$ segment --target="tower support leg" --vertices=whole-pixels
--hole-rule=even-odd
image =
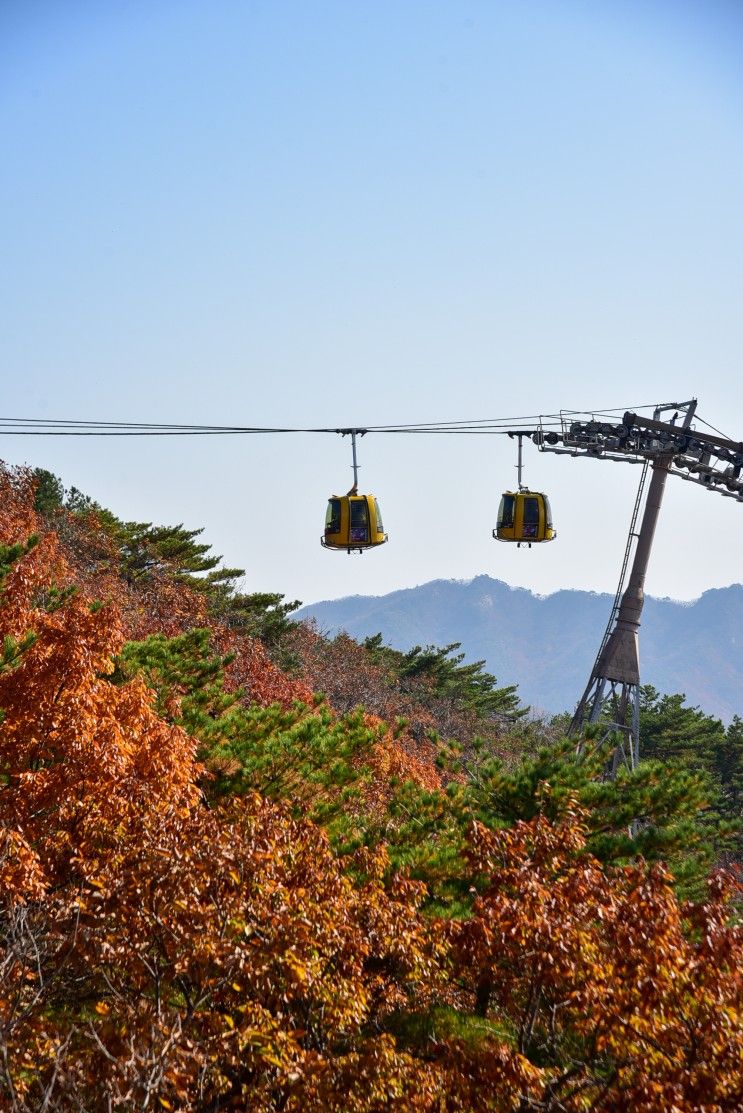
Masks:
[[[638,634],[644,601],[644,582],[666,481],[673,457],[664,453],[653,462],[651,479],[629,579],[618,609],[613,627],[597,659],[587,686],[569,728],[569,733],[578,737],[578,752],[584,744],[582,736],[586,724],[602,723],[601,739],[615,733],[618,741],[607,770],[607,776],[613,779],[622,764],[634,769],[639,761],[639,698],[640,678]]]

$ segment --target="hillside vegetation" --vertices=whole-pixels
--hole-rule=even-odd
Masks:
[[[485,667],[504,683],[516,683],[525,702],[552,714],[574,707],[586,683],[611,610],[612,595],[567,589],[542,597],[482,574],[469,581],[438,580],[376,597],[358,595],[306,605],[296,615],[303,620],[314,619],[323,631],[334,634],[342,630],[361,641],[382,631],[385,642],[405,652],[423,639],[444,646],[455,640],[462,642],[473,659],[484,658]],[[743,584],[708,590],[692,604],[646,596],[641,636],[643,677],[662,693],[685,692],[689,700],[728,723],[743,710],[743,655],[739,636],[743,620]]]
[[[372,636],[363,644],[289,621],[295,606],[278,594],[244,594],[239,569],[223,568],[195,529],[123,522],[48,473],[2,467],[0,474],[0,611],[4,639],[0,664],[0,1108],[16,1111],[232,1110],[346,1113],[496,1111],[738,1111],[743,1101],[743,933],[737,916],[739,860],[743,726],[737,718],[729,728],[676,698],[645,689],[642,721],[648,759],[612,784],[601,779],[607,753],[591,743],[577,757],[558,720],[542,723],[527,715],[513,686],[500,687],[481,662],[466,665],[456,644],[397,653]]]

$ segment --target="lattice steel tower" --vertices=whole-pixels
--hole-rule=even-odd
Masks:
[[[598,421],[564,423],[562,433],[541,433],[534,438],[543,451],[638,463],[643,467],[614,605],[585,690],[568,731],[577,737],[580,750],[585,725],[600,723],[602,740],[615,733],[619,740],[611,759],[608,775],[613,777],[623,763],[633,769],[639,761],[639,694],[640,690],[639,631],[644,600],[644,582],[667,477],[672,473],[743,502],[743,443],[690,428],[698,404],[694,400],[658,406],[651,420],[627,412],[620,426]],[[639,531],[637,529],[648,472],[650,477]],[[676,410],[670,422],[660,421],[662,412]]]

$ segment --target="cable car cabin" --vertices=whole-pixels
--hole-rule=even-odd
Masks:
[[[493,537],[500,541],[515,542],[519,545],[525,544],[530,547],[534,543],[550,541],[556,537],[556,532],[553,527],[550,504],[546,495],[528,490],[520,490],[516,492],[505,492],[501,499],[498,515],[497,526],[493,531]]]
[[[321,539],[321,544],[327,549],[363,552],[366,549],[375,547],[385,543],[388,539],[384,532],[379,504],[374,496],[351,493],[343,496],[332,496],[329,500],[326,514],[324,535]]]

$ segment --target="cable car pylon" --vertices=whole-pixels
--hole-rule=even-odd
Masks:
[[[578,753],[584,748],[584,728],[600,721],[602,742],[614,733],[619,738],[606,773],[612,780],[622,764],[634,770],[640,761],[639,705],[640,693],[639,632],[644,601],[644,583],[667,477],[674,461],[675,445],[669,444],[667,452],[660,441],[656,452],[645,460],[627,543],[618,589],[610,619],[587,685],[570,725],[568,735],[578,737]],[[653,421],[659,423],[660,414],[666,409],[685,410],[682,426],[674,425],[678,412],[666,429],[679,432],[689,428],[696,409],[696,399],[687,403],[657,407]],[[652,473],[639,532],[635,530],[649,465]],[[634,540],[636,545],[626,589],[622,590]]]

